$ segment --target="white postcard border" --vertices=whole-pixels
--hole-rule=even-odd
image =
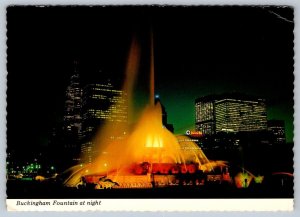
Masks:
[[[194,207],[190,209],[184,204],[185,210],[177,207],[177,201],[181,201],[186,202],[190,199],[171,199],[164,202],[160,199],[155,199],[153,204],[144,202],[148,199],[76,199],[76,201],[83,201],[98,200],[102,201],[100,207],[75,208],[73,205],[70,209],[65,206],[61,206],[57,209],[54,208],[48,211],[83,211],[87,210],[94,211],[154,211],[164,211],[167,206],[172,206],[174,211],[230,211],[221,215],[228,217],[233,215],[232,211],[292,211],[294,204],[299,206],[299,200],[289,199],[191,199]],[[22,201],[34,201],[37,199],[6,199],[5,185],[0,187],[1,193],[0,201],[1,207],[0,216],[18,216],[10,212],[8,215],[3,209],[6,201],[7,210],[12,211],[21,211],[18,206],[18,210],[14,210],[17,200]],[[5,108],[6,104],[5,93],[6,88],[5,79],[1,79],[1,113],[2,126],[1,129],[1,147],[4,151],[6,146],[5,137],[6,123],[5,118],[6,112]],[[299,54],[295,52],[295,113],[295,132],[298,127],[299,119],[299,94],[300,90],[299,85],[299,78],[296,74],[299,73],[298,66]],[[262,4],[268,2],[268,4],[291,4],[298,7],[295,8],[299,10],[299,2],[291,0],[283,1],[272,0],[266,1],[253,0],[244,2],[249,4]],[[51,2],[46,0],[4,0],[1,4],[2,10],[7,4],[26,3],[28,4],[49,3]],[[255,216],[298,216],[299,210],[296,205],[294,213],[276,213],[272,212],[267,214],[255,213]],[[295,43],[295,50],[299,52],[299,22],[295,22]],[[298,181],[299,168],[295,166],[295,199],[299,198],[299,191],[297,190],[299,186]],[[1,63],[1,78],[5,78],[6,74],[5,65],[5,49],[3,49]],[[232,1],[220,1],[203,1],[207,4],[211,3],[220,4],[232,3],[239,4],[244,3],[238,0]],[[86,4],[90,2],[99,4],[103,1],[91,1],[78,0],[71,3],[77,3]],[[295,133],[295,153],[299,153],[298,142],[300,137]],[[1,23],[2,30],[1,39],[5,38],[5,23],[2,18]],[[61,213],[43,213],[43,216],[64,216],[63,212]],[[71,4],[69,0],[55,0],[50,3],[58,3]],[[163,210],[157,209],[153,209],[154,204],[166,205]],[[27,214],[23,212],[22,216],[36,216],[41,215],[38,213]],[[44,211],[39,208],[32,210],[30,206],[22,210],[39,211]],[[5,183],[5,172],[1,171],[2,183]],[[147,210],[136,208],[139,203],[145,203],[142,208],[146,208]],[[299,11],[295,10],[295,20],[299,20]],[[5,160],[5,152],[2,152],[0,158],[4,162]],[[241,213],[242,216],[252,216],[254,213]],[[122,214],[122,216],[138,216],[131,212],[130,214]],[[112,213],[108,216],[120,216],[119,213]],[[5,47],[5,42],[3,39],[0,44],[3,47]],[[213,202],[218,204],[218,208],[212,206]],[[88,216],[99,216],[99,213],[95,213]],[[124,1],[113,1],[110,3],[121,3]],[[294,157],[294,164],[297,165],[298,160]],[[211,216],[222,216],[213,212]],[[5,11],[3,9],[1,14],[4,18]],[[54,201],[47,199],[41,199],[41,201]],[[127,205],[126,209],[121,210],[120,208]],[[73,216],[78,216],[81,214],[73,213]],[[150,216],[145,213],[141,216]],[[204,2],[191,1],[197,3],[202,3]],[[176,216],[182,216],[178,212]],[[67,199],[56,199],[62,201]],[[137,1],[128,1],[132,3]],[[3,163],[2,169],[5,168]],[[193,216],[188,214],[186,216]],[[118,204],[119,208],[115,205]],[[182,4],[182,1],[178,1]]]

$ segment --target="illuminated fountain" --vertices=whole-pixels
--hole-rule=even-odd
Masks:
[[[148,106],[146,106],[132,129],[129,129],[127,125],[121,123],[111,122],[107,122],[102,128],[95,138],[95,147],[100,153],[92,163],[84,164],[75,166],[71,169],[72,173],[63,183],[67,186],[75,186],[82,182],[94,183],[98,183],[99,188],[105,187],[126,188],[142,188],[153,187],[154,182],[158,183],[154,186],[176,184],[176,175],[181,174],[194,174],[198,172],[212,171],[215,166],[226,166],[226,162],[220,161],[210,162],[200,148],[192,141],[186,141],[187,136],[175,136],[163,126],[161,105],[158,103],[154,104],[154,68],[153,43],[151,39],[150,89],[150,101]],[[133,98],[133,90],[138,69],[140,54],[140,48],[136,40],[133,39],[129,53],[123,90],[127,93],[128,98],[129,118],[129,122],[132,118],[133,106],[131,105]]]

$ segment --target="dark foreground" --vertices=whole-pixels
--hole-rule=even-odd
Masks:
[[[33,181],[9,180],[7,183],[7,199],[41,199],[68,198],[81,199],[88,198],[122,198],[127,199],[144,198],[149,199],[153,198],[172,199],[196,198],[200,199],[213,198],[221,199],[222,198],[293,198],[293,183],[288,183],[283,186],[282,185],[266,184],[257,185],[247,188],[239,189],[231,185],[221,184],[207,184],[203,186],[182,186],[158,188],[146,189],[105,189],[97,190],[85,188],[86,189],[77,189],[64,187],[55,183],[46,183]]]

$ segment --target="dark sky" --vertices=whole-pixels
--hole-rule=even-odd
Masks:
[[[64,94],[73,70],[73,60],[78,59],[82,78],[99,77],[105,74],[122,80],[125,69],[128,50],[133,34],[137,37],[141,47],[141,65],[139,73],[135,104],[141,108],[146,101],[149,70],[149,33],[151,27],[154,35],[155,65],[155,90],[167,110],[169,122],[174,124],[176,134],[194,127],[194,99],[209,94],[228,92],[240,92],[267,98],[269,119],[285,119],[288,141],[292,141],[293,135],[293,29],[293,9],[284,7],[133,7],[9,7],[7,11],[8,62],[8,146],[22,149],[46,145],[50,131],[62,118],[64,103]]]

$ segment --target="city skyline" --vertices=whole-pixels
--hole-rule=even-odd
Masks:
[[[134,7],[121,8],[117,7],[76,8],[40,8],[30,7],[23,11],[22,8],[8,8],[8,22],[8,135],[9,147],[19,147],[22,142],[21,138],[30,138],[32,142],[29,147],[47,146],[48,133],[62,117],[65,88],[72,73],[74,59],[80,59],[82,77],[101,77],[103,73],[122,79],[131,38],[135,34],[141,44],[142,59],[135,95],[136,107],[143,107],[148,98],[147,78],[149,62],[148,55],[150,26],[152,26],[154,38],[155,64],[155,90],[166,108],[169,123],[174,124],[175,133],[182,133],[195,125],[194,99],[207,95],[228,92],[239,92],[262,97],[267,99],[268,119],[282,119],[286,122],[287,141],[292,143],[293,117],[293,24],[279,19],[269,11],[275,11],[292,20],[292,12],[291,8],[261,7],[244,8],[236,7],[198,7],[192,8],[172,7],[168,8]],[[13,139],[10,133],[19,129],[21,136]],[[245,21],[243,25],[235,21],[236,16]],[[113,17],[117,13],[124,16],[122,20]],[[18,121],[24,127],[19,128]],[[19,19],[21,13],[24,19]],[[180,18],[175,15],[181,13]],[[31,96],[26,98],[20,95]],[[40,19],[36,20],[37,15]]]

